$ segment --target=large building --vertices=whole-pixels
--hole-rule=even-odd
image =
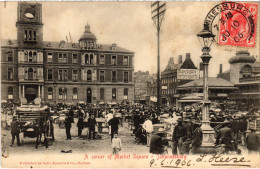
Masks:
[[[2,73],[1,80],[1,96],[2,100],[11,100],[15,102],[20,102],[24,103],[33,102],[37,97],[46,103],[59,103],[74,104],[78,103],[121,102],[123,101],[134,102],[134,79],[133,81],[134,68],[133,61],[135,53],[120,47],[115,44],[107,45],[97,44],[97,38],[90,30],[90,26],[86,24],[85,31],[77,43],[61,41],[59,42],[51,42],[43,41],[42,5],[39,3],[34,3],[20,2],[17,10],[18,16],[16,24],[17,30],[17,40],[2,40],[1,51],[1,69]]]
[[[174,59],[173,57],[169,58],[168,64],[165,69],[161,74],[161,101],[162,105],[169,106],[175,106],[177,102],[176,101],[176,97],[173,96],[176,94],[176,90],[177,86],[181,85],[188,82],[199,78],[199,72],[195,65],[194,64],[190,56],[190,53],[186,53],[186,57],[183,63],[182,59],[182,55],[178,55],[178,62],[174,64]],[[152,101],[157,101],[157,87],[156,78],[155,81],[147,83],[148,94],[150,97]]]

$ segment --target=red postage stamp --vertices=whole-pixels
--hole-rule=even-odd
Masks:
[[[255,45],[256,38],[257,34],[257,22],[258,4],[254,3],[229,2],[222,2],[219,26],[219,36],[218,41],[220,45],[242,46],[243,47],[254,47]]]

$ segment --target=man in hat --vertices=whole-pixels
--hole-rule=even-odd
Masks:
[[[150,153],[157,154],[163,154],[165,152],[165,148],[163,144],[162,135],[161,137],[163,130],[164,132],[163,128],[159,128],[157,133],[153,133],[151,134],[150,147]]]
[[[119,129],[118,125],[119,127],[119,122],[118,117],[117,119],[115,114],[113,114],[113,118],[108,121],[108,123],[111,127],[111,142],[114,136],[114,134],[118,134],[118,129]]]
[[[12,141],[11,146],[13,146],[15,138],[16,136],[17,141],[17,145],[20,146],[20,142],[19,135],[20,131],[19,126],[19,122],[17,121],[17,117],[15,116],[13,116],[13,121],[11,123],[11,129]]]
[[[186,133],[185,133],[184,137],[181,138],[181,142],[179,139],[179,144],[181,145],[179,145],[181,148],[180,154],[188,154],[189,152],[189,147],[191,143],[192,137],[192,125],[190,120],[189,119],[185,119],[184,121],[184,125]]]
[[[66,133],[67,139],[65,140],[71,140],[71,132],[70,134],[71,126],[71,122],[72,124],[71,118],[70,118],[68,113],[66,113],[65,121],[64,124],[65,122]]]
[[[192,140],[190,145],[191,151],[192,154],[196,153],[196,150],[201,146],[202,142],[202,136],[203,136],[202,134],[201,123],[194,123],[194,127],[195,129],[192,135]]]
[[[241,133],[241,138],[242,146],[246,145],[245,144],[246,133],[248,124],[246,117],[242,114],[242,115],[239,121],[239,130]]]
[[[89,135],[88,139],[91,139],[91,133],[93,133],[93,136],[92,138],[94,141],[95,137],[95,127],[96,123],[97,123],[95,118],[94,115],[95,114],[91,114],[89,120],[88,118],[89,131]]]
[[[259,144],[259,138],[255,132],[256,130],[252,128],[248,129],[252,132],[248,133],[247,137],[246,138],[246,144],[248,149],[248,153],[259,152],[260,145]]]
[[[178,123],[174,128],[173,134],[172,136],[172,140],[173,144],[172,142],[173,147],[172,150],[172,154],[176,155],[177,153],[177,146],[178,146],[179,152],[181,151],[181,147],[180,147],[177,145],[180,145],[179,141],[180,141],[182,137],[184,137],[186,132],[185,127],[184,128],[182,121],[183,121],[180,117],[177,121]]]
[[[223,125],[225,126],[219,130],[220,140],[219,138],[220,144],[224,144],[225,146],[225,152],[232,151],[236,150],[235,149],[234,144],[234,137],[231,127],[230,129],[230,124],[229,122],[225,122]]]

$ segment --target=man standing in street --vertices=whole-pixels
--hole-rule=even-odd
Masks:
[[[71,122],[72,124],[71,118],[70,118],[68,113],[67,113],[65,118],[65,122],[63,123],[65,123],[66,133],[67,139],[65,140],[71,140],[71,132],[70,134],[71,126]]]
[[[177,149],[178,145],[182,145],[178,142],[180,141],[182,137],[184,137],[186,132],[185,129],[185,128],[182,123],[182,119],[178,119],[177,122],[178,122],[177,126],[175,126],[172,137],[173,146],[172,149],[172,153],[173,155],[177,155]],[[179,147],[179,152],[181,152],[181,147]]]
[[[80,137],[82,133],[82,129],[84,128],[84,121],[83,123],[84,119],[84,115],[80,112],[79,111],[78,118],[77,126],[78,128],[78,137]]]
[[[19,127],[19,122],[17,121],[17,117],[15,116],[13,116],[13,121],[11,123],[11,128],[12,142],[11,146],[13,146],[15,138],[16,136],[17,141],[17,145],[20,146],[20,142],[19,135],[20,132]]]
[[[153,131],[153,126],[152,122],[149,117],[147,117],[145,123],[144,121],[143,127],[146,132],[147,138],[147,146],[149,147],[150,146],[151,136],[151,135]]]
[[[201,146],[202,142],[202,135],[203,137],[202,133],[201,124],[199,123],[195,123],[194,125],[195,129],[192,136],[192,140],[190,146],[191,150],[189,151],[193,154],[195,154],[197,149]]]
[[[90,141],[91,137],[91,133],[93,133],[93,137],[92,138],[94,141],[95,137],[95,130],[96,120],[94,116],[94,114],[91,114],[90,118],[88,119],[89,131],[89,137],[88,138]]]
[[[220,144],[225,144],[225,152],[227,153],[229,151],[233,151],[235,150],[234,141],[234,135],[230,127],[230,123],[227,123],[227,125],[224,124],[225,126],[219,130],[220,138]]]
[[[111,142],[114,136],[114,134],[118,134],[118,128],[119,130],[118,124],[119,126],[119,121],[115,116],[115,114],[114,114],[112,119],[109,120],[108,123],[111,127]]]

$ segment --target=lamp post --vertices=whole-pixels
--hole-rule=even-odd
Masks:
[[[157,32],[157,48],[158,52],[157,61],[157,114],[160,114],[160,101],[161,103],[160,94],[161,89],[160,86],[161,86],[160,83],[160,29],[162,21],[164,17],[164,14],[166,10],[166,4],[165,2],[157,1],[156,2],[152,2],[151,7],[152,19],[154,22],[156,26]]]
[[[212,44],[214,40],[215,35],[209,30],[209,25],[205,24],[204,25],[204,29],[199,33],[197,35],[198,38],[202,47],[202,51],[203,53],[201,57],[203,64],[204,69],[203,72],[203,103],[201,127],[203,135],[202,144],[202,150],[203,152],[208,151],[206,152],[211,152],[210,149],[205,150],[204,148],[211,148],[215,146],[214,143],[214,130],[211,128],[209,118],[209,108],[210,102],[208,96],[208,67],[211,57],[209,53],[210,51],[210,47]],[[212,150],[214,150],[215,149],[211,149]]]

